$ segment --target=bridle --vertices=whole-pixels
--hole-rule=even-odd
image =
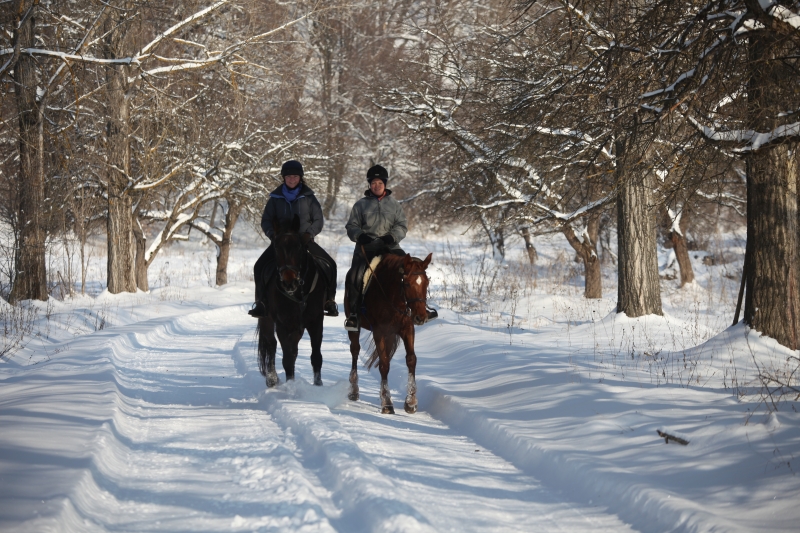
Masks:
[[[300,304],[305,308],[308,298],[315,288],[319,277],[319,269],[315,270],[315,274],[310,288],[307,292],[303,293],[303,287],[305,283],[301,271],[303,269],[307,275],[311,261],[308,259],[309,251],[301,249],[302,258],[300,268],[290,265],[283,264],[277,268],[278,278],[276,285],[276,289],[285,296],[292,301]],[[283,275],[286,271],[293,273],[298,286],[298,288],[290,291],[286,290],[283,286]],[[294,295],[299,291],[300,293],[300,298]]]
[[[398,271],[402,274],[401,283],[402,286],[401,291],[403,298],[404,309],[400,313],[405,315],[411,317],[413,313],[410,306],[411,303],[422,302],[427,310],[431,309],[427,304],[427,296],[420,298],[408,298],[406,290],[411,286],[410,277],[423,276],[427,279],[427,275],[424,270],[420,271],[413,271],[408,274],[404,273],[402,266]]]

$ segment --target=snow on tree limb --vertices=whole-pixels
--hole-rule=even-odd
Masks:
[[[692,116],[687,116],[689,123],[693,126],[708,140],[717,143],[735,145],[737,146],[731,150],[735,153],[742,153],[755,152],[762,148],[785,142],[800,140],[800,122],[780,126],[769,132],[759,132],[751,130],[719,130],[713,127],[702,124]]]

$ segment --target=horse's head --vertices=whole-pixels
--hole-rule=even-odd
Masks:
[[[426,302],[427,298],[427,292],[429,281],[426,270],[432,259],[432,253],[429,253],[425,260],[421,260],[414,258],[408,253],[404,258],[402,270],[403,280],[403,293],[406,303],[407,311],[411,317],[415,325],[423,325],[427,320],[428,315]]]
[[[299,232],[300,220],[296,214],[290,222],[280,223],[277,219],[273,219],[273,227],[275,231],[275,238],[273,242],[275,250],[278,269],[278,281],[282,290],[291,296],[295,294],[303,284],[301,276],[301,270],[306,253]]]

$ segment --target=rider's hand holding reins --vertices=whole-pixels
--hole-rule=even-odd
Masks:
[[[359,235],[357,239],[357,243],[363,245],[367,245],[373,242],[374,238],[365,232]]]

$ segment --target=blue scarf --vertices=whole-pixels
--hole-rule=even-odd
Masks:
[[[296,200],[302,188],[299,183],[294,189],[290,189],[283,183],[282,188],[283,195],[286,201],[291,203]]]

